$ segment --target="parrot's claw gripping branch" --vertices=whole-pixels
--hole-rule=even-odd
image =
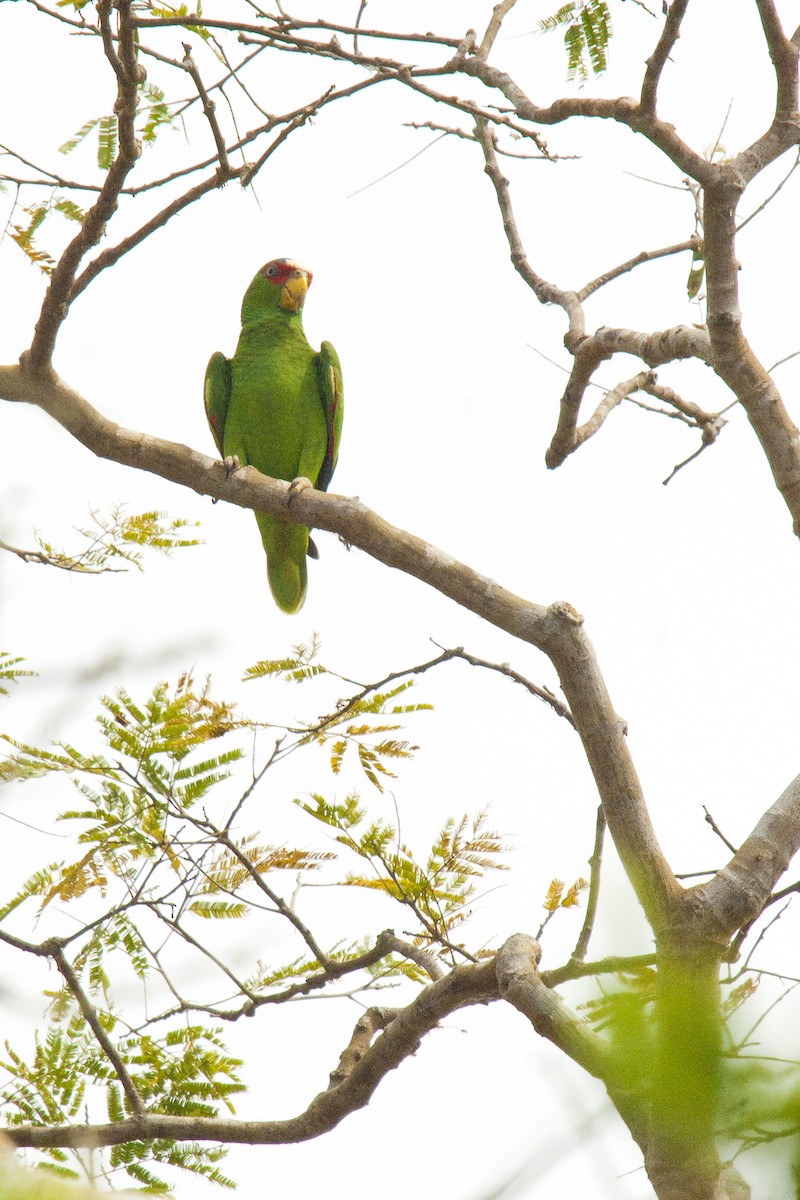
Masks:
[[[294,502],[303,492],[314,488],[312,483],[307,477],[299,476],[290,481],[288,492],[288,499],[287,503],[290,508]]]

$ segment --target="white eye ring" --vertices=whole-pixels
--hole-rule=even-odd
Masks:
[[[267,275],[270,277],[274,277],[278,271],[274,265],[270,265],[267,269]]]

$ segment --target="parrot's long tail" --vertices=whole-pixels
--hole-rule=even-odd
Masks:
[[[284,524],[260,513],[255,513],[267,558],[267,571],[271,592],[278,606],[286,613],[298,612],[305,600],[307,585],[306,558],[308,547],[308,529],[304,526]]]

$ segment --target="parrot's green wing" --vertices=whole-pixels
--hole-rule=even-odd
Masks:
[[[224,433],[231,395],[231,369],[230,362],[221,352],[215,352],[209,361],[206,371],[204,383],[204,404],[209,425],[220,455],[224,458]]]
[[[320,394],[325,413],[327,433],[327,441],[324,459],[315,483],[316,488],[323,491],[327,490],[337,463],[343,418],[343,392],[341,367],[337,353],[330,342],[323,341],[316,362]]]

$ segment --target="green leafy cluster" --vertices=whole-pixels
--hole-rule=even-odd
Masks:
[[[735,1019],[746,1015],[746,1006],[758,989],[758,978],[747,977],[730,986],[722,1005],[721,1050],[715,1072],[716,1130],[730,1158],[760,1146],[782,1142],[797,1174],[800,1169],[800,1085],[798,1081],[798,1062],[788,1057],[777,1059],[763,1052],[755,1035],[764,1013],[740,1034],[734,1032]],[[658,1046],[658,971],[654,968],[644,968],[618,975],[615,986],[580,1006],[593,1028],[607,1038],[615,1062],[614,1085],[641,1098],[653,1094],[657,1074]],[[673,1082],[676,1091],[675,1108],[680,1108],[683,1089],[680,1075]],[[687,1024],[691,1024],[691,1015],[687,1012]]]
[[[4,651],[0,651],[0,695],[9,695],[9,689],[5,686],[3,681],[12,683],[25,676],[31,676],[35,674],[32,670],[20,668],[18,664],[25,662],[24,658],[19,656],[13,657]]]
[[[152,145],[155,141],[159,130],[163,127],[174,127],[178,118],[177,112],[166,103],[164,91],[156,85],[145,80],[139,85],[138,92],[139,99],[137,109],[138,133],[143,143]],[[118,120],[115,114],[105,114],[88,120],[68,139],[59,148],[60,153],[66,155],[72,153],[95,131],[97,135],[96,163],[99,169],[107,172],[114,163],[118,148]]]
[[[30,261],[44,273],[50,275],[55,267],[55,259],[49,252],[36,244],[36,237],[47,219],[54,213],[58,213],[67,219],[80,225],[85,217],[84,209],[54,189],[47,201],[23,206],[20,210],[28,220],[8,223],[8,234]],[[153,145],[161,128],[174,128],[179,120],[179,111],[167,103],[163,89],[145,80],[138,87],[137,132],[143,145]],[[59,153],[66,155],[72,153],[92,134],[96,133],[96,165],[102,172],[109,172],[116,158],[118,150],[118,119],[114,113],[107,113],[89,119],[70,137],[58,147]],[[78,12],[86,7],[90,0],[60,0],[58,7],[71,7]],[[208,40],[208,32],[201,28],[191,27],[193,31]]]
[[[354,793],[341,802],[330,802],[313,793],[310,800],[295,802],[317,820],[337,830],[336,840],[369,865],[371,874],[348,873],[345,882],[350,885],[379,891],[412,910],[422,925],[420,940],[427,941],[442,939],[448,941],[452,929],[466,917],[466,905],[474,893],[475,881],[491,869],[508,869],[499,857],[508,850],[497,833],[485,828],[485,812],[470,820],[466,815],[459,820],[448,819],[434,840],[424,863],[419,862],[409,848],[399,840],[398,828],[381,819],[365,824],[367,814]]]
[[[47,202],[24,206],[21,211],[30,219],[24,224],[9,222],[8,230],[9,236],[23,252],[29,260],[45,274],[50,276],[55,266],[55,260],[48,252],[39,248],[35,243],[36,235],[45,221],[53,212],[57,212],[68,220],[81,224],[85,215],[84,211],[74,202],[54,192]]]
[[[97,724],[103,744],[89,751],[65,742],[43,748],[0,734],[9,751],[0,761],[0,782],[22,784],[46,778],[67,780],[80,800],[61,808],[57,821],[76,832],[65,859],[41,865],[0,904],[0,924],[17,929],[26,906],[34,906],[34,921],[57,931],[40,943],[12,943],[58,965],[64,983],[47,993],[50,1024],[40,1033],[31,1056],[6,1045],[4,1111],[11,1124],[69,1125],[104,1110],[103,1120],[122,1121],[132,1113],[132,1089],[147,1112],[188,1116],[214,1116],[241,1088],[238,1062],[225,1050],[216,1027],[188,1022],[191,1011],[233,1020],[262,1006],[300,998],[343,981],[347,993],[378,987],[397,975],[419,983],[426,977],[420,964],[395,952],[379,954],[373,937],[322,949],[272,881],[290,871],[295,892],[305,874],[354,853],[362,868],[337,874],[340,885],[376,889],[417,916],[416,945],[437,943],[457,952],[449,934],[464,919],[478,879],[497,866],[504,847],[480,818],[447,821],[426,853],[417,858],[382,817],[372,821],[355,795],[331,805],[316,795],[300,807],[336,832],[335,851],[274,845],[234,824],[266,770],[299,749],[323,746],[335,776],[342,772],[351,747],[353,762],[380,794],[391,763],[411,756],[415,747],[398,737],[399,718],[431,707],[404,700],[412,681],[399,675],[369,686],[347,681],[349,693],[325,716],[283,730],[264,767],[232,794],[232,772],[244,757],[242,738],[255,739],[266,726],[245,717],[184,673],[173,687],[161,682],[140,702],[124,689],[102,698]],[[209,950],[196,922],[250,918],[258,923],[266,912],[285,920],[306,945],[287,962],[253,963],[244,977]],[[159,1167],[179,1166],[223,1183],[218,1149],[150,1139],[109,1150],[110,1172],[123,1171],[147,1192],[163,1192],[167,1186]],[[164,930],[211,970],[224,973],[226,1001],[194,1003],[163,961]],[[246,676],[339,687],[344,679],[315,661],[319,644],[314,640],[286,657],[258,663]],[[141,986],[145,1012],[138,1027],[130,1010],[124,1025],[114,1005],[115,982],[132,973]],[[69,1176],[82,1167],[78,1152],[45,1152],[49,1168]],[[0,679],[20,675],[19,658],[0,656]],[[165,1008],[152,999],[166,991]]]
[[[37,1035],[32,1060],[28,1063],[5,1042],[6,1059],[0,1063],[11,1081],[2,1090],[7,1125],[49,1126],[75,1123],[98,1096],[104,1097],[105,1117],[115,1123],[132,1115],[112,1062],[102,1052],[81,1013],[75,1011],[65,1021],[50,1024],[44,1036]],[[216,1032],[195,1025],[172,1030],[159,1038],[139,1034],[120,1037],[113,1047],[150,1112],[195,1117],[216,1116],[221,1103],[232,1113],[231,1097],[244,1089],[238,1075],[242,1062],[226,1053]],[[153,1173],[147,1163],[156,1163],[189,1170],[222,1185],[233,1186],[216,1165],[225,1152],[218,1147],[153,1139],[127,1142],[110,1150],[111,1173],[121,1170],[151,1193],[162,1194],[169,1190],[168,1182]],[[68,1165],[69,1155],[58,1147],[44,1150],[50,1169],[67,1178],[79,1178],[78,1170]],[[112,1034],[118,1021],[108,1011],[101,1015],[108,1032]]]
[[[129,565],[143,571],[141,550],[150,549],[169,557],[175,550],[200,545],[200,539],[182,536],[182,531],[199,523],[180,518],[172,518],[166,513],[155,510],[126,516],[122,505],[115,505],[107,515],[95,510],[90,510],[92,525],[88,528],[76,527],[76,531],[88,544],[82,549],[70,554],[57,548],[37,532],[36,539],[38,550],[25,556],[49,566],[78,573],[96,573],[125,570]]]
[[[590,70],[595,75],[602,74],[607,68],[607,52],[612,32],[610,14],[605,0],[570,0],[549,17],[540,20],[538,24],[540,31],[547,32],[562,28],[567,58],[567,74],[570,81],[577,79],[582,83],[588,79]]]
[[[389,764],[411,758],[418,747],[405,740],[384,736],[401,730],[402,725],[396,721],[374,720],[379,717],[397,717],[430,710],[432,706],[426,703],[396,704],[395,699],[414,685],[413,679],[407,679],[384,691],[380,685],[365,687],[355,696],[339,702],[334,713],[305,729],[307,740],[328,748],[330,765],[335,775],[341,774],[348,750],[354,752],[365,777],[379,792],[383,792],[383,780],[396,777]],[[285,658],[261,661],[248,668],[244,677],[246,681],[273,677],[299,684],[325,676],[335,679],[342,678],[314,660],[319,650],[319,643],[313,638],[311,644],[294,646],[292,655]]]
[[[153,3],[153,0],[147,0],[147,9],[152,16],[168,19],[177,17],[184,18],[190,15],[202,17],[202,6],[200,0],[190,8],[186,4],[174,5]],[[198,36],[206,42],[213,40],[208,29],[199,24],[191,24],[187,23],[182,28]]]

